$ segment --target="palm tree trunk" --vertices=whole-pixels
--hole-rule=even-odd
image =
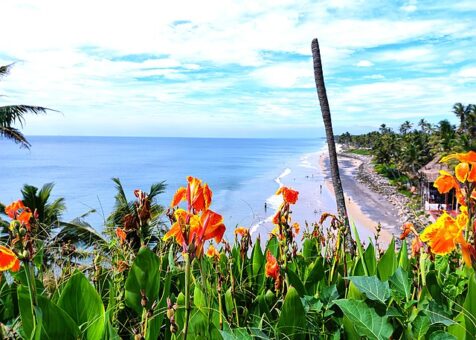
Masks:
[[[314,74],[317,92],[319,100],[325,128],[329,154],[331,175],[336,199],[338,214],[343,219],[346,230],[345,235],[345,240],[347,251],[354,255],[354,243],[352,239],[345,201],[344,194],[340,177],[335,144],[330,110],[323,76],[322,65],[318,41],[319,40],[315,39],[312,42],[312,50],[314,70]]]

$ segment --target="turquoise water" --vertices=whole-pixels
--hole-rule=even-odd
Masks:
[[[212,209],[222,214],[230,231],[237,223],[248,227],[258,222],[264,215],[264,203],[277,189],[276,178],[291,166],[299,163],[303,154],[319,151],[324,144],[324,139],[234,139],[103,137],[69,137],[33,136],[28,139],[32,144],[31,150],[19,149],[17,145],[0,139],[0,202],[5,203],[21,198],[20,189],[26,183],[39,187],[48,182],[55,182],[54,197],[65,197],[68,210],[63,219],[68,220],[81,215],[91,209],[96,209],[97,213],[90,215],[87,220],[98,230],[103,229],[103,220],[112,211],[115,191],[111,177],[120,177],[128,196],[133,199],[133,190],[139,188],[147,192],[151,184],[165,180],[167,185],[167,191],[158,197],[158,203],[168,205],[176,189],[186,184],[186,176],[191,175],[200,178],[209,184],[214,193]]]

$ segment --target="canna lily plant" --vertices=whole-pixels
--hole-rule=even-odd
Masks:
[[[458,215],[455,218],[445,211],[436,221],[425,229],[420,235],[420,239],[428,245],[433,253],[439,255],[445,255],[450,253],[455,250],[458,246],[461,250],[463,259],[466,265],[470,267],[475,264],[476,258],[476,223],[475,219],[476,211],[476,152],[470,150],[469,152],[452,154],[442,158],[440,162],[447,162],[455,160],[459,162],[454,169],[454,175],[444,171],[440,171],[440,175],[435,182],[434,185],[440,193],[447,193],[454,189],[460,207]]]

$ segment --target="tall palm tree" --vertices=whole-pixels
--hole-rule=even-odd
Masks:
[[[453,112],[460,120],[459,131],[461,132],[465,130],[466,124],[466,120],[470,110],[470,105],[466,106],[466,107],[461,103],[455,103],[453,107]]]
[[[330,110],[324,80],[319,44],[317,39],[313,39],[311,46],[312,50],[314,71],[315,82],[325,128],[329,154],[331,174],[336,200],[338,212],[341,218],[343,218],[346,230],[345,237],[346,248],[352,255],[354,252],[354,244],[351,236],[343,189],[340,177],[335,143]]]
[[[13,141],[23,147],[28,149],[31,145],[21,131],[13,126],[18,123],[22,128],[25,122],[24,115],[28,113],[38,114],[45,113],[50,109],[38,106],[20,105],[10,105],[6,106],[0,106],[0,136]],[[7,75],[13,64],[2,66],[0,66],[0,79]]]

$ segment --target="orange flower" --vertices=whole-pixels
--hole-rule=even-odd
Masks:
[[[441,255],[445,255],[456,249],[456,244],[461,244],[465,242],[463,236],[463,231],[465,227],[465,223],[467,220],[467,214],[463,206],[462,210],[457,219],[455,219],[445,212],[436,220],[436,222],[427,227],[421,234],[421,240],[429,245],[433,253]]]
[[[211,203],[212,197],[212,192],[206,183],[202,185],[202,181],[194,177],[190,176],[187,179],[188,183],[187,188],[183,187],[179,188],[174,195],[171,204],[172,207],[178,206],[181,202],[186,200],[188,204],[188,210],[194,210],[198,212],[200,211],[207,210]]]
[[[402,225],[402,229],[403,231],[401,235],[400,234],[400,238],[401,240],[405,239],[412,231],[415,235],[419,235],[418,234],[415,229],[413,223],[409,222],[407,222]]]
[[[218,250],[212,245],[210,245],[206,253],[207,256],[213,258],[219,258],[220,254]]]
[[[469,164],[465,162],[461,162],[463,163],[459,163],[455,168],[455,175],[459,182],[460,181],[462,183],[466,181],[469,171]]]
[[[266,277],[271,277],[275,280],[277,280],[279,275],[279,266],[276,259],[271,253],[268,249],[266,256],[267,261],[265,265],[265,273]]]
[[[434,187],[437,188],[440,193],[446,193],[450,191],[452,189],[457,187],[458,185],[453,176],[449,173],[443,170],[440,170],[440,176],[438,177],[434,183]]]
[[[9,206],[5,207],[5,212],[10,218],[15,219],[22,223],[28,227],[30,226],[30,221],[33,215],[30,209],[31,208],[26,207],[21,200],[11,203]]]
[[[239,235],[243,236],[249,233],[249,232],[248,228],[243,227],[239,227],[237,228],[236,228],[234,232],[236,234],[234,235]]]
[[[20,266],[20,262],[19,260],[12,250],[4,246],[0,246],[0,271],[3,271],[10,270],[15,272],[19,270]]]
[[[299,223],[295,222],[293,225],[294,230],[294,234],[295,236],[299,234],[300,230],[300,226]]]
[[[441,159],[440,162],[446,162],[453,159],[456,159],[461,162],[472,163],[476,163],[476,152],[472,151],[470,151],[466,153],[459,153],[451,154]]]
[[[116,236],[120,239],[120,243],[123,244],[126,240],[127,235],[125,231],[122,229],[118,227],[116,230]]]
[[[421,247],[424,245],[423,243],[418,236],[417,236],[413,239],[411,248],[412,250],[412,256],[415,257],[418,255],[419,255]]]
[[[468,182],[476,182],[476,163],[474,163],[471,165],[471,169],[468,174],[467,179]]]
[[[10,218],[14,219],[18,218],[17,217],[25,207],[22,201],[21,200],[17,200],[19,201],[13,202],[9,205],[5,207],[5,212]]]
[[[456,242],[455,241],[459,234],[462,234],[462,230],[456,227],[456,224],[453,218],[445,212],[437,219],[437,221],[429,226],[422,232],[421,236],[421,240],[429,244],[433,252],[440,255],[444,255],[454,250],[456,246]]]
[[[198,215],[190,214],[186,211],[182,209],[177,209],[175,213],[176,222],[172,226],[170,230],[164,235],[163,239],[166,240],[172,237],[174,237],[177,243],[186,248],[193,242],[195,243],[196,255],[200,256],[203,250],[203,245],[205,241],[214,238],[215,242],[217,243],[221,242],[224,233],[226,229],[221,215],[209,210],[204,211],[200,216]],[[185,239],[183,232],[186,230],[187,224],[189,228],[188,233],[188,239]]]
[[[294,204],[296,203],[298,198],[299,192],[283,186],[284,187],[280,187],[276,193],[276,195],[278,195],[282,194],[283,196],[284,202],[290,204]]]

